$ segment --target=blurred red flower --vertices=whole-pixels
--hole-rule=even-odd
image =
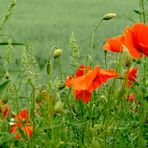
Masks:
[[[123,47],[125,46],[128,50],[129,54],[135,59],[140,58],[142,58],[142,54],[145,54],[143,55],[148,56],[148,26],[142,23],[137,23],[130,27],[128,27],[126,28],[123,35],[118,36],[111,39],[108,39],[107,41],[103,47],[106,51],[107,50],[114,52],[118,52],[123,51]]]
[[[146,56],[148,56],[148,26],[142,23],[137,23],[131,27],[127,27],[125,30],[124,35],[124,44],[125,46],[128,50],[131,56],[136,59],[138,58],[142,58],[142,53]]]
[[[8,115],[9,113],[9,108],[5,103],[4,104],[2,100],[0,100],[0,114],[2,114],[5,119]]]
[[[136,100],[132,92],[129,97],[129,99],[132,103]]]
[[[123,45],[122,47],[123,39],[123,35],[122,37],[121,35],[110,39],[107,39],[107,41],[103,47],[103,49],[114,52],[122,52],[123,50]]]
[[[80,100],[79,99],[84,103],[89,102],[90,101],[91,93],[90,91],[86,90],[75,90],[74,88],[73,92],[75,95],[76,101]],[[85,74],[87,71],[91,70],[91,68],[87,66],[81,65],[77,70],[75,75],[73,76],[75,77],[71,76],[68,76],[66,81],[66,85],[69,89],[70,88],[72,83],[71,83],[73,78],[76,78],[81,76]]]
[[[74,90],[73,92],[76,96],[75,97],[77,102],[79,99],[83,102],[86,103],[90,101],[91,95],[91,91],[85,90]]]
[[[111,78],[116,77],[118,78],[120,75],[118,74],[113,70],[102,70],[98,67],[100,66],[96,66],[93,70],[88,71],[86,74],[79,77],[73,78],[72,81],[72,88],[76,90],[86,90],[91,91],[96,89],[102,85],[103,83],[107,82],[107,80]]]
[[[85,103],[90,101],[91,93],[91,92],[99,87],[109,79],[114,77],[118,77],[121,75],[117,74],[114,70],[101,70],[97,65],[93,70],[92,68],[83,66],[85,67],[80,66],[77,71],[75,77],[69,76],[66,81],[66,86],[69,87],[71,86],[74,90],[74,94],[76,95],[76,100],[80,99],[81,100]]]
[[[21,134],[19,132],[18,127],[24,134],[24,135],[28,137],[28,138],[32,136],[33,127],[30,123],[30,114],[26,109],[22,109],[22,110],[19,114],[14,116],[15,121],[14,122],[14,123],[11,127],[10,132],[14,134],[14,138],[17,139],[21,139]]]
[[[138,70],[137,66],[136,68],[132,68],[126,71],[125,76],[126,81],[125,79],[124,82],[125,86],[130,88],[131,87],[135,84],[133,83],[136,82],[137,74]]]

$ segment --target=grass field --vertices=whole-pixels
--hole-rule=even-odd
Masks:
[[[96,63],[101,62],[100,54],[103,55],[102,45],[105,41],[107,37],[111,37],[118,34],[122,32],[124,26],[131,24],[130,18],[134,18],[133,8],[134,10],[138,7],[134,0],[128,1],[128,5],[126,0],[90,0],[31,0],[20,1],[18,0],[15,10],[9,20],[6,24],[3,30],[5,36],[19,42],[32,40],[36,55],[41,65],[45,63],[44,62],[48,57],[48,52],[52,46],[56,46],[62,48],[64,51],[64,58],[63,62],[65,63],[69,61],[70,50],[69,41],[72,32],[74,32],[78,43],[82,52],[87,55],[90,51],[90,40],[93,28],[99,19],[105,14],[109,12],[113,12],[117,13],[117,18],[113,20],[102,23],[101,27],[96,34],[95,41],[95,49]],[[0,0],[0,9],[2,13],[0,15],[1,19],[5,11],[8,6],[8,0]]]

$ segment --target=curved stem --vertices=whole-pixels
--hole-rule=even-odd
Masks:
[[[93,55],[94,57],[93,53],[94,45],[94,39],[96,31],[100,25],[103,20],[102,18],[97,24],[93,30],[92,36],[91,39],[91,49],[90,47],[92,59],[94,58]]]

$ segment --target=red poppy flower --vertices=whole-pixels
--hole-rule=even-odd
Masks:
[[[136,59],[138,58],[142,58],[142,53],[146,56],[148,56],[148,26],[142,23],[136,23],[134,26],[126,28],[125,30],[124,37],[124,44],[125,46],[128,50],[131,56]]]
[[[9,112],[9,107],[4,103],[0,100],[0,114],[3,114],[3,117],[6,118],[8,116]]]
[[[76,72],[75,76],[74,77],[70,76],[68,76],[66,81],[66,85],[69,89],[71,87],[71,83],[73,78],[79,77],[83,75],[88,71],[91,69],[91,68],[87,66],[81,65]],[[75,90],[75,88],[73,92],[75,95],[76,100],[77,102],[79,98],[81,100],[85,103],[89,101],[91,96],[91,92],[87,90]]]
[[[65,84],[69,89],[71,86],[71,82],[73,77],[72,76],[68,76],[66,80]]]
[[[11,126],[10,132],[13,133],[14,133],[14,138],[18,140],[21,139],[21,135],[18,130],[18,128],[20,128],[26,137],[27,134],[27,137],[31,137],[32,135],[33,126],[29,125],[24,125],[26,126],[21,125],[19,126],[16,124],[15,124]]]
[[[136,80],[137,75],[136,77],[138,69],[139,68],[131,68],[131,69],[126,71],[125,78],[126,79],[128,79],[124,81],[125,86],[127,87],[131,87],[135,84],[133,83],[137,81]]]
[[[132,57],[136,59],[138,58],[142,58],[142,54],[143,54],[148,57],[148,26],[142,23],[137,23],[131,27],[127,27],[125,30],[123,35],[118,36],[111,39],[108,39],[106,43],[103,47],[106,51],[107,50],[114,52],[118,52],[123,51],[123,46],[125,46],[129,52],[129,53]]]
[[[136,100],[132,92],[129,97],[129,99],[132,103]]]
[[[21,139],[21,134],[19,132],[18,128],[21,129],[25,136],[29,137],[28,138],[32,136],[32,133],[33,127],[30,123],[30,116],[29,112],[25,109],[23,109],[19,114],[14,116],[15,122],[11,127],[10,132],[14,134],[14,138],[17,139]]]
[[[76,96],[75,97],[77,102],[79,99],[83,102],[86,103],[90,101],[91,96],[91,92],[87,90],[74,90],[74,92],[73,92]]]
[[[109,79],[115,77],[119,77],[119,74],[115,74],[117,73],[113,70],[100,70],[99,66],[96,66],[94,70],[87,71],[89,72],[84,75],[79,77],[77,77],[72,79],[72,88],[76,90],[86,90],[90,91],[94,90],[99,87]]]
[[[78,77],[83,75],[88,71],[92,69],[88,66],[81,65],[76,72],[75,77]]]
[[[123,36],[120,35],[120,36],[115,37],[107,40],[107,41],[103,47],[103,49],[114,52],[122,52],[123,50],[123,44],[122,46],[123,42]]]
[[[101,70],[98,65],[97,67],[96,65],[95,69],[91,69],[90,67],[80,66],[77,71],[75,76],[73,77],[68,77],[66,81],[66,86],[69,87],[71,86],[74,90],[74,94],[76,95],[76,100],[80,99],[81,100],[85,103],[89,101],[91,96],[91,91],[96,89],[102,85],[102,83],[104,83],[109,79],[115,77],[119,77],[119,74],[115,74],[117,73],[113,70]]]

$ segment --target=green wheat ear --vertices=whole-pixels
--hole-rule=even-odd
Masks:
[[[5,56],[6,54],[5,59],[5,68],[8,69],[9,64],[13,62],[14,54],[14,50],[12,44],[12,39],[9,39],[8,41],[8,45],[7,45],[6,49],[5,53],[6,51]]]
[[[79,66],[79,62],[80,54],[79,47],[76,41],[75,36],[73,31],[70,39],[71,56],[71,64],[73,68],[77,68]]]
[[[31,78],[35,81],[36,80],[38,80],[39,76],[39,67],[37,63],[34,55],[34,51],[32,45],[33,44],[29,41],[30,42],[27,42],[23,48],[22,55],[21,59],[22,69],[26,74],[27,76]]]

